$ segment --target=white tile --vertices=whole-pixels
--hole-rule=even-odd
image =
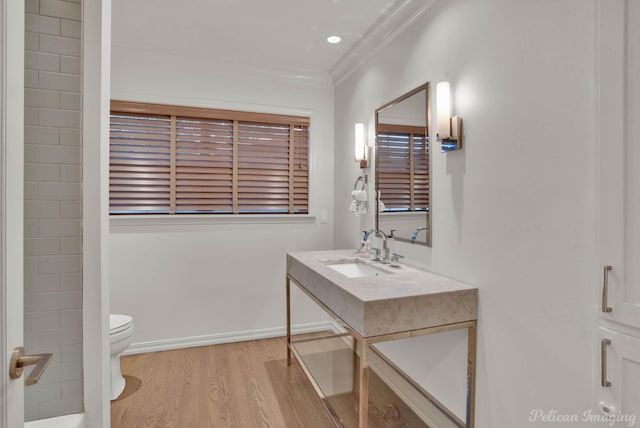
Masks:
[[[33,107],[54,108],[59,108],[61,101],[60,93],[57,91],[43,90],[41,89],[25,88],[24,100],[25,106]]]
[[[24,298],[24,308],[25,312],[33,312],[82,308],[82,293],[78,291],[70,291],[68,292],[56,292],[48,293],[26,294]],[[37,345],[40,346],[49,346],[47,345]]]
[[[67,146],[81,146],[82,142],[82,133],[80,129],[63,128],[59,130],[60,134],[60,145]]]
[[[25,276],[26,275],[37,274],[38,272],[38,257],[36,256],[25,256],[24,259],[24,263],[23,268]]]
[[[43,311],[39,312],[24,312],[24,326],[25,330],[49,330],[60,326],[61,320],[61,311]]]
[[[59,72],[61,62],[60,55],[41,52],[33,51],[25,51],[25,68],[33,70]]]
[[[67,146],[39,146],[39,161],[42,162],[66,164],[80,164],[82,161],[81,147]]]
[[[35,70],[29,70],[25,69],[24,84],[26,89],[27,88],[38,88],[39,86],[39,72]]]
[[[60,105],[59,105],[61,109],[81,111],[81,97],[80,93],[65,92],[61,92],[60,95]]]
[[[42,34],[59,35],[61,34],[61,23],[59,18],[57,18],[39,15],[38,14],[26,13],[25,18],[25,31],[33,32]]]
[[[50,16],[80,21],[82,17],[82,10],[80,4],[61,0],[40,0],[40,14]]]
[[[33,293],[52,292],[60,290],[60,275],[55,274],[51,274],[47,275],[35,274],[37,275],[29,275],[25,276],[24,283],[24,287],[25,293]]]
[[[78,255],[54,255],[50,256],[39,256],[38,261],[37,272],[41,274],[64,273],[69,273],[82,272],[82,257]]]
[[[43,34],[39,34],[39,51],[60,54],[64,55],[81,56],[81,41],[78,39],[66,37],[54,36]]]
[[[72,219],[82,219],[82,202],[78,200],[79,201],[60,201],[60,210],[61,218]]]
[[[59,145],[59,132],[58,128],[54,127],[28,126],[25,126],[24,135],[25,144],[34,143],[32,144],[55,145]]]
[[[82,222],[78,219],[66,219],[62,219],[52,220],[44,219],[39,221],[39,227],[38,231],[41,237],[80,237],[82,233]]]
[[[25,125],[38,125],[38,108],[30,107],[25,107],[24,112],[24,121]]]
[[[40,182],[38,185],[38,199],[49,201],[78,201],[82,199],[80,190],[81,188],[80,183],[64,183]],[[48,235],[51,236],[68,236],[66,235]],[[61,210],[60,209],[62,215],[62,208]]]
[[[24,161],[26,162],[33,163],[38,163],[39,161],[39,150],[41,146],[39,145],[34,144],[30,143],[25,143],[24,157]],[[36,192],[36,196],[37,198],[37,194]]]
[[[38,14],[39,12],[39,0],[26,0],[25,3],[25,12],[28,13]]]
[[[24,241],[24,256],[43,256],[60,255],[60,244],[59,239],[55,238],[26,238]]]
[[[79,236],[75,238],[59,238],[59,250],[60,254],[67,255],[82,255],[82,240]]]
[[[60,361],[63,363],[81,362],[83,358],[82,347],[81,343],[76,345],[66,345],[62,347],[60,351]]]
[[[60,211],[59,202],[57,201],[27,200],[29,201],[25,201],[25,219],[56,219],[60,217]]]
[[[40,402],[39,409],[41,419],[65,415],[69,414],[82,413],[84,409],[83,402],[83,397],[75,397],[61,400]]]
[[[28,163],[25,163],[24,170],[25,180],[30,182],[43,181],[60,181],[60,165],[56,164]],[[56,211],[59,216],[59,208],[57,208]]]
[[[82,365],[77,363],[60,363],[56,362],[54,368],[53,366],[47,370],[41,379],[43,384],[47,384],[57,382],[69,381],[82,379]],[[79,339],[78,343],[82,343],[82,334],[81,329],[61,329],[56,335],[63,338],[65,342],[71,342],[67,344],[74,344],[73,341]]]
[[[39,197],[39,183],[37,182],[25,182],[24,189],[24,199],[27,200],[37,200]]]
[[[38,117],[38,124],[41,126],[57,126],[67,128],[81,128],[81,116],[79,111],[45,108],[39,108]]]
[[[64,291],[82,291],[82,273],[70,273],[68,274],[60,274],[60,289]]]
[[[63,328],[82,327],[83,321],[82,313],[82,309],[72,309],[60,311],[60,326]]]
[[[82,181],[82,167],[79,165],[60,165],[60,181],[67,182],[78,182],[78,183]]]
[[[79,57],[60,55],[60,71],[63,73],[67,73],[81,75],[81,58]]]
[[[72,92],[80,92],[81,88],[81,80],[79,75],[49,72],[40,71],[38,79],[38,87],[42,89],[58,90]]]
[[[59,382],[58,384],[40,385],[36,384],[36,388],[31,387],[24,389],[25,402],[37,402],[49,400],[59,400],[62,395],[61,388],[62,390],[62,386]]]
[[[81,39],[82,35],[82,26],[81,22],[63,19],[61,21],[61,31],[60,35],[73,38]]]
[[[38,220],[34,220],[26,219],[24,221],[24,236],[28,238],[34,237],[38,237],[39,236],[38,227]]]
[[[62,398],[66,398],[73,397],[82,396],[83,392],[83,382],[80,380],[73,381],[68,381],[62,382]]]
[[[39,50],[39,37],[38,33],[30,32],[25,32],[25,48],[26,50],[37,51]]]

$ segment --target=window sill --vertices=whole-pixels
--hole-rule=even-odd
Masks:
[[[144,229],[159,227],[164,228],[199,226],[232,225],[275,224],[310,224],[316,222],[316,217],[312,215],[272,215],[249,214],[245,215],[136,215],[115,215],[109,217],[110,233],[133,232],[141,231]]]
[[[428,215],[428,211],[405,211],[403,212],[386,212],[380,213],[380,218],[391,219],[399,217],[404,219],[408,219],[412,218],[419,219],[426,217]]]

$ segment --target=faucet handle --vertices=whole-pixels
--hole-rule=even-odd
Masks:
[[[404,256],[400,254],[396,253],[392,253],[391,258],[391,267],[400,267],[399,263],[398,265],[399,259],[404,258]]]

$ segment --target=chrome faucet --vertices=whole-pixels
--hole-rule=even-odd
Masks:
[[[424,227],[418,227],[415,232],[411,235],[411,239],[414,243],[417,238],[418,234],[423,230],[425,230],[428,228]]]
[[[382,237],[383,241],[382,249],[372,248],[373,251],[375,251],[375,256],[374,260],[379,261],[386,264],[390,263],[389,250],[387,245],[387,241],[388,237],[385,233],[378,229],[371,229],[368,233],[370,237],[372,232],[377,237]],[[382,260],[380,257],[380,249],[382,253]]]

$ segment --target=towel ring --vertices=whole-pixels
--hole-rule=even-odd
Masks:
[[[365,190],[365,186],[367,179],[366,181],[366,176],[359,176],[356,180],[354,184],[354,188],[353,189],[354,191],[357,190],[358,182],[361,181],[362,181],[362,188],[359,190]]]

